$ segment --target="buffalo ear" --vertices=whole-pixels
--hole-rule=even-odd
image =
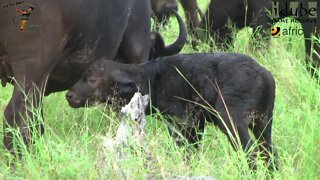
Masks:
[[[165,45],[164,41],[162,37],[159,33],[155,32],[152,32],[151,35],[150,40],[151,38],[151,47],[149,55],[149,59],[153,59],[159,57],[164,49],[165,49]]]
[[[115,85],[121,98],[127,99],[129,100],[133,97],[134,93],[138,91],[138,88],[136,83],[130,79],[126,77],[117,77],[115,80]]]

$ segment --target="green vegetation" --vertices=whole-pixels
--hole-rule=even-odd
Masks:
[[[102,142],[102,137],[107,134],[114,135],[119,122],[116,113],[103,105],[91,108],[71,109],[64,98],[65,92],[52,94],[44,99],[44,123],[46,132],[42,137],[36,138],[34,146],[28,151],[24,151],[24,158],[15,162],[15,166],[9,165],[7,160],[11,159],[2,144],[0,148],[0,179],[116,179],[115,175],[120,172],[127,174],[127,179],[145,179],[147,174],[151,177],[164,178],[176,176],[212,176],[218,179],[272,179],[262,161],[258,161],[258,169],[254,172],[248,167],[244,152],[236,153],[231,146],[226,137],[219,129],[212,125],[207,126],[199,150],[189,156],[187,162],[185,148],[178,148],[172,140],[167,131],[160,113],[148,117],[147,132],[147,145],[150,151],[148,157],[140,152],[131,154],[126,160],[119,162],[110,154],[109,159],[109,165],[99,172],[99,152]],[[306,70],[303,36],[281,36],[277,38],[271,38],[270,43],[265,43],[260,47],[251,48],[250,43],[251,28],[247,28],[235,34],[235,44],[227,49],[222,50],[215,47],[210,47],[206,44],[199,44],[197,52],[189,44],[183,49],[183,53],[202,52],[231,51],[247,54],[253,57],[261,64],[273,73],[277,84],[273,126],[273,143],[278,153],[279,170],[273,173],[273,179],[320,179],[320,87],[318,82],[311,77]],[[0,89],[0,118],[3,119],[3,111],[11,96],[12,86]],[[175,39],[178,29],[176,21],[172,20],[169,25],[163,33],[167,42]],[[301,26],[298,24],[279,24],[280,27],[287,26]],[[2,127],[0,133],[0,140],[4,136]],[[202,9],[206,8],[206,3],[202,3]],[[40,117],[37,112],[36,116]]]

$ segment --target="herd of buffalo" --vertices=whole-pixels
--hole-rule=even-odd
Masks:
[[[259,147],[252,152],[253,157],[259,150],[268,162],[272,153],[271,132],[275,93],[275,83],[272,74],[248,56],[235,53],[209,53],[179,54],[187,40],[188,33],[195,39],[204,39],[203,32],[212,36],[218,46],[232,41],[231,31],[227,26],[230,20],[239,29],[248,26],[252,27],[254,31],[261,30],[257,36],[267,39],[271,36],[270,30],[273,24],[283,18],[291,16],[301,22],[305,40],[306,61],[311,63],[313,70],[319,66],[320,43],[312,43],[312,36],[320,37],[320,20],[315,19],[320,16],[320,3],[304,0],[292,5],[289,0],[212,0],[204,14],[195,0],[180,0],[187,19],[187,28],[177,11],[178,5],[176,0],[93,0],[88,1],[68,0],[50,0],[44,1],[28,0],[8,6],[9,1],[0,1],[0,80],[3,87],[8,83],[14,86],[13,94],[4,112],[3,133],[3,143],[7,150],[13,154],[20,156],[20,152],[14,151],[14,133],[5,129],[9,127],[18,129],[27,145],[31,144],[32,129],[29,124],[34,121],[30,107],[41,107],[41,95],[48,95],[55,92],[69,90],[66,97],[71,107],[81,107],[99,102],[106,102],[112,96],[118,96],[123,99],[129,100],[137,90],[146,95],[150,93],[153,106],[168,115],[168,128],[177,143],[182,144],[180,134],[189,142],[197,146],[207,121],[217,125],[227,136],[237,150],[237,143],[247,152],[253,143],[248,131],[250,129],[259,141]],[[151,31],[151,19],[164,23],[172,15],[176,17],[179,25],[179,34],[175,42],[167,46],[159,33]],[[40,133],[44,132],[43,125],[36,126]],[[236,141],[238,134],[240,142]],[[314,22],[309,20],[315,18]]]

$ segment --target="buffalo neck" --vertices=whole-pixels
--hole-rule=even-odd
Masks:
[[[155,61],[150,61],[146,63],[135,65],[137,64],[129,64],[125,65],[123,69],[130,79],[134,81],[138,87],[140,92],[144,94],[149,94],[156,91],[157,80],[158,82],[164,65],[157,60],[153,60]]]

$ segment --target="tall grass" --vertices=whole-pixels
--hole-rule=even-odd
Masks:
[[[150,150],[148,155],[132,153],[130,157],[123,162],[116,162],[113,156],[109,156],[110,160],[109,165],[101,171],[98,170],[98,156],[104,134],[114,135],[119,122],[116,113],[103,105],[91,108],[72,109],[68,105],[64,97],[65,92],[50,95],[44,99],[44,116],[45,134],[41,137],[35,139],[35,143],[29,151],[24,151],[23,159],[15,161],[14,166],[10,163],[10,156],[5,150],[4,146],[0,145],[0,179],[98,179],[102,178],[111,179],[116,178],[116,170],[122,170],[128,179],[144,179],[147,174],[149,178],[166,178],[178,175],[183,176],[190,176],[203,175],[212,176],[218,179],[270,179],[271,175],[267,172],[267,168],[258,160],[258,171],[253,171],[248,167],[245,153],[238,153],[234,151],[226,136],[217,128],[212,125],[208,125],[204,133],[204,137],[198,150],[188,156],[184,148],[178,148],[172,140],[167,131],[164,118],[158,113],[148,117],[147,132],[147,145]],[[303,36],[284,36],[277,38],[272,38],[270,42],[263,45],[269,48],[253,48],[250,44],[250,36],[252,32],[251,28],[246,28],[235,34],[235,44],[227,49],[219,49],[215,47],[210,47],[206,44],[199,44],[197,52],[232,51],[247,54],[253,57],[262,65],[272,72],[276,80],[276,97],[273,126],[273,142],[278,154],[279,170],[274,172],[272,178],[277,179],[320,179],[320,173],[320,90],[319,83],[310,76],[306,69]],[[12,86],[0,89],[0,118],[3,118],[3,111],[11,96]],[[167,42],[173,41],[178,33],[177,24],[173,19],[163,34]],[[190,45],[186,45],[182,52],[187,53],[195,52]],[[278,26],[299,26],[299,24],[280,24]],[[201,1],[201,7],[205,8],[207,1]],[[1,127],[0,132],[0,139],[3,139],[3,131]]]

